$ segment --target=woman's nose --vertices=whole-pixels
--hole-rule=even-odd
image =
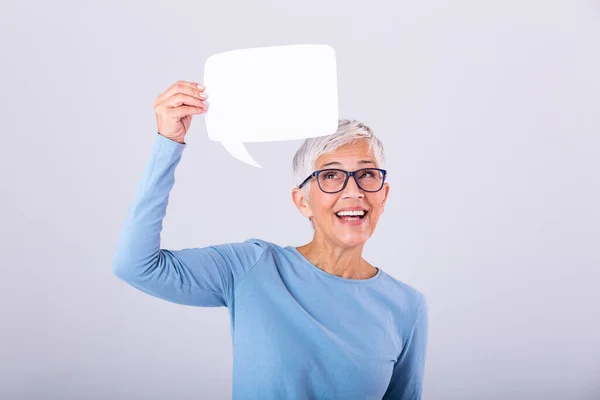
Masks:
[[[348,194],[356,194],[361,195],[362,191],[359,187],[354,177],[355,176],[350,176],[348,179],[346,186],[343,191],[343,193]]]

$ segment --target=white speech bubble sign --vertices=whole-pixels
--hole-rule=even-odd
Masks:
[[[335,51],[331,46],[318,44],[302,44],[233,50],[210,56],[205,62],[203,83],[209,105],[205,118],[207,133],[211,140],[220,142],[232,156],[250,165],[261,168],[247,151],[243,143],[291,140],[322,136],[334,133],[338,127],[337,73]]]

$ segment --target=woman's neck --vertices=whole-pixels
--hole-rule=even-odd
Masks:
[[[314,265],[327,273],[348,279],[368,279],[373,277],[377,274],[378,270],[363,259],[362,254],[363,245],[352,248],[344,248],[336,247],[326,244],[318,244],[314,240],[307,244],[296,248],[300,253]]]

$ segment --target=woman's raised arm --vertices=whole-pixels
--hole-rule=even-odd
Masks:
[[[204,89],[198,90],[195,83],[179,81],[158,97],[155,104],[159,132],[155,136],[151,156],[137,185],[135,193],[119,235],[113,263],[114,274],[134,287],[149,294],[175,303],[198,306],[229,306],[237,283],[259,260],[267,249],[258,241],[249,240],[241,243],[231,243],[177,250],[160,249],[160,235],[170,193],[175,181],[175,170],[187,145],[184,141],[185,134],[189,128],[192,115],[205,112],[206,108],[201,109],[200,96]]]

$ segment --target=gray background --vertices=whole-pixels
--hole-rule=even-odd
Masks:
[[[1,83],[2,254],[0,288],[0,399],[228,399],[231,395],[232,352],[227,309],[180,306],[150,297],[112,276],[112,262],[117,238],[136,185],[149,158],[156,129],[153,100],[176,80],[202,80],[204,60],[213,53],[240,48],[309,43],[329,43],[337,52],[340,117],[360,119],[372,127],[384,143],[389,163],[390,200],[374,236],[365,247],[365,259],[427,294],[430,307],[430,335],[424,392],[427,399],[600,399],[600,295],[598,288],[600,257],[600,156],[600,4],[596,1],[462,1],[392,2],[341,1],[329,2],[102,2],[2,2],[0,11]],[[247,148],[264,169],[255,169],[229,156],[221,145],[208,139],[202,115],[193,120],[164,223],[161,245],[165,248],[198,247],[256,237],[286,245],[307,244],[313,231],[291,202],[291,158],[302,141],[250,143]]]

